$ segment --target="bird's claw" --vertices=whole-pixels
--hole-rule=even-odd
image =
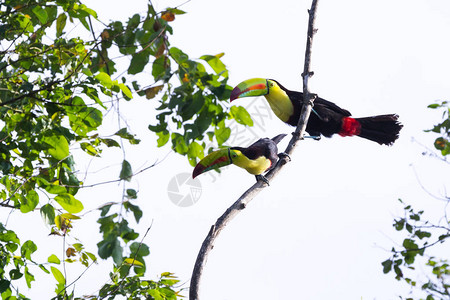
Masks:
[[[284,152],[280,152],[282,153],[278,153],[278,157],[281,159],[283,159],[287,161],[291,161],[291,160],[290,156],[286,153]]]
[[[257,182],[259,181],[263,181],[265,183],[269,186],[270,186],[269,181],[269,180],[262,175],[255,175]]]

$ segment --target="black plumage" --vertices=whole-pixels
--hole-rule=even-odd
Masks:
[[[322,135],[326,137],[330,137],[334,134],[339,134],[343,136],[347,136],[356,135],[376,142],[380,144],[392,145],[398,137],[400,131],[403,126],[398,120],[398,115],[394,114],[390,114],[359,118],[351,118],[351,113],[347,110],[343,109],[330,101],[317,97],[314,101],[313,109],[307,124],[306,131],[313,136],[318,136]],[[277,81],[272,79],[288,96],[294,107],[294,112],[289,119],[287,123],[293,126],[297,126],[303,102],[303,93],[289,90],[284,87]]]

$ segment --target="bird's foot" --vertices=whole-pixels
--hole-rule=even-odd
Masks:
[[[319,135],[315,136],[304,136],[304,138],[310,138],[315,140],[318,141],[321,139],[321,136]]]
[[[269,185],[269,180],[262,175],[255,175],[257,182],[259,181],[263,181],[265,183],[269,186],[270,184]]]
[[[290,156],[286,153],[284,152],[280,152],[282,153],[278,153],[278,157],[281,159],[284,159],[286,161],[291,161],[291,160]]]
[[[309,105],[311,105],[311,107],[314,107],[314,101],[317,99],[318,95],[313,93],[310,93]]]

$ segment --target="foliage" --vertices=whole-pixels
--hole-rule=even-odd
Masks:
[[[400,200],[404,207],[404,216],[395,220],[393,225],[396,230],[406,234],[400,249],[393,247],[391,257],[386,260],[382,263],[384,273],[394,272],[396,279],[406,282],[413,288],[420,288],[425,296],[425,300],[442,299],[449,299],[450,295],[450,266],[447,260],[428,255],[426,251],[436,245],[444,243],[450,238],[450,222],[444,213],[443,221],[436,224],[423,218],[424,210],[417,211],[409,205]],[[442,103],[429,105],[429,108],[436,109],[443,109],[443,121],[426,132],[433,132],[439,134],[434,143],[435,148],[440,151],[443,160],[446,161],[446,156],[450,154],[449,138],[450,134],[450,108],[447,101]],[[428,280],[424,281],[418,278],[423,274],[416,270],[418,265],[425,264],[425,271],[428,275]],[[414,299],[410,297],[405,299]],[[450,201],[447,197],[446,201]]]
[[[448,101],[442,101],[444,102],[429,105],[428,107],[434,109],[442,109],[443,113],[442,112],[442,117],[443,121],[435,126],[431,129],[426,132],[432,132],[436,133],[441,136],[435,139],[434,145],[436,149],[440,151],[442,156],[445,157],[450,154],[450,108]]]
[[[66,251],[62,257],[52,253],[44,263],[35,262],[31,257],[39,248],[39,240],[22,242],[16,233],[4,223],[0,223],[1,278],[0,289],[3,298],[26,298],[18,290],[16,282],[24,279],[29,288],[36,279],[29,269],[36,266],[56,279],[56,298],[74,298],[67,289],[71,286],[60,269],[67,263],[80,263],[87,267],[97,261],[97,256],[86,250],[82,242],[67,244],[65,238],[76,224],[83,221],[82,213],[87,199],[80,199],[77,193],[84,185],[77,175],[75,149],[81,149],[87,156],[98,157],[109,148],[120,147],[125,140],[133,146],[141,141],[126,126],[112,133],[101,127],[104,118],[109,109],[120,102],[132,100],[137,95],[155,102],[157,117],[148,128],[154,132],[160,147],[169,143],[174,151],[187,157],[193,165],[214,142],[219,146],[226,142],[230,134],[225,121],[235,118],[239,124],[252,126],[252,121],[245,109],[237,108],[231,113],[223,101],[229,97],[231,88],[228,84],[228,71],[221,60],[223,54],[202,56],[195,60],[180,49],[169,44],[169,36],[174,33],[170,23],[185,12],[177,8],[168,8],[162,12],[156,12],[150,3],[144,15],[134,14],[127,22],[113,21],[97,34],[93,25],[98,19],[97,13],[77,0],[5,0],[0,5],[0,170],[1,174],[0,207],[26,213],[39,212],[54,238],[60,236]],[[103,259],[112,258],[115,266],[111,276],[112,284],[105,285],[101,290],[102,297],[122,295],[132,298],[175,299],[179,294],[172,289],[176,282],[172,274],[166,272],[156,281],[142,280],[146,269],[144,258],[149,253],[147,244],[137,241],[139,234],[131,226],[130,221],[138,223],[144,214],[137,204],[137,191],[124,188],[121,202],[102,205],[98,222],[103,239],[98,243],[98,256]],[[129,181],[134,175],[132,166],[124,157],[118,181]],[[77,24],[92,39],[71,36],[70,32]],[[142,81],[136,76],[149,71],[155,82]],[[118,54],[130,59],[125,68],[113,58]],[[126,215],[132,215],[135,220],[128,220]]]

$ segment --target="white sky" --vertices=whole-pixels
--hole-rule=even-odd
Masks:
[[[394,299],[408,288],[393,279],[393,274],[382,275],[381,262],[390,256],[386,250],[403,240],[391,226],[393,218],[403,213],[398,197],[435,217],[440,217],[444,204],[429,197],[419,185],[414,173],[414,168],[423,183],[433,194],[443,194],[449,167],[435,159],[422,156],[424,149],[411,138],[431,147],[435,136],[422,132],[439,121],[440,114],[425,107],[450,95],[450,5],[449,1],[389,0],[367,1],[320,1],[316,23],[319,30],[314,40],[312,70],[316,73],[310,81],[311,91],[349,110],[355,117],[397,112],[404,125],[400,138],[391,148],[355,137],[323,139],[319,142],[308,140],[300,143],[292,157],[292,161],[266,189],[221,232],[207,262],[201,284],[201,299],[346,299]],[[309,1],[241,1],[193,0],[179,8],[189,13],[178,17],[173,24],[174,34],[169,41],[193,57],[225,52],[223,59],[230,71],[230,86],[252,77],[275,78],[289,89],[300,90]],[[172,154],[159,165],[135,178],[128,187],[139,189],[138,205],[144,209],[144,217],[138,227],[142,235],[153,220],[153,226],[145,241],[152,250],[147,262],[150,278],[166,271],[174,272],[187,287],[197,253],[211,225],[254,182],[255,178],[237,167],[229,167],[219,176],[200,175],[202,194],[199,202],[188,208],[177,207],[168,199],[167,186],[174,175],[193,171],[185,158]],[[134,132],[143,140],[141,145],[128,148],[127,158],[135,169],[164,158],[169,148],[155,149],[155,137],[146,127],[154,121],[151,102],[138,98],[121,107],[121,112]],[[146,11],[146,1],[91,1],[84,2],[98,12],[103,21],[119,18],[126,19],[134,13]],[[113,184],[83,191],[77,195],[89,209],[110,201],[121,201],[121,187]],[[102,264],[91,268],[76,285],[77,295],[93,293],[107,279],[109,268]],[[254,132],[262,137],[271,137],[281,132],[290,133],[293,129],[282,123],[272,115],[256,120]],[[98,229],[95,213],[90,213],[91,224],[73,229],[92,253],[97,253]],[[96,173],[90,183],[117,178],[120,169],[121,151],[103,155],[112,167]],[[44,261],[51,252],[61,253],[62,243],[54,237],[47,237],[45,228],[30,230],[26,227],[21,237],[23,241],[40,235],[53,249],[41,254]],[[41,283],[33,293],[47,299],[55,284],[50,274],[46,283]],[[265,107],[264,98],[236,100],[236,105]],[[18,212],[10,216],[9,227],[23,223],[25,217]],[[155,1],[157,11],[184,1]],[[71,283],[82,270],[69,265],[67,269]],[[117,131],[117,118],[104,124],[108,133]],[[105,162],[92,162],[88,171],[100,170]],[[154,80],[148,71],[148,85]],[[287,145],[287,139],[281,143],[281,150]],[[26,216],[31,221],[40,217]]]

